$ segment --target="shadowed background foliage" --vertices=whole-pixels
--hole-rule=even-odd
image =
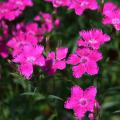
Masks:
[[[99,113],[99,120],[120,120],[120,32],[114,30],[112,26],[103,26],[101,22],[103,16],[97,11],[88,11],[90,10],[85,11],[83,15],[79,16],[75,15],[74,11],[68,11],[67,8],[58,8],[56,15],[51,4],[47,3],[42,0],[34,0],[35,5],[31,8],[27,8],[19,18],[12,22],[12,24],[16,24],[19,21],[23,21],[28,22],[32,20],[37,13],[41,11],[44,12],[48,12],[59,17],[61,21],[61,25],[59,29],[53,30],[50,35],[50,46],[51,50],[55,50],[58,43],[61,43],[61,46],[65,46],[69,48],[69,53],[74,52],[76,46],[76,42],[79,37],[78,32],[83,29],[99,28],[103,30],[103,31],[111,36],[111,40],[108,44],[103,45],[100,51],[102,52],[104,57],[100,63],[99,61],[100,70],[99,74],[95,76],[89,77],[91,76],[85,75],[79,79],[75,79],[72,75],[71,67],[69,66],[63,71],[59,71],[53,76],[48,76],[39,69],[38,68],[34,68],[35,71],[32,78],[29,80],[25,80],[16,70],[15,65],[9,62],[10,58],[4,59],[0,58],[0,120],[75,120],[74,116],[72,111],[68,111],[64,109],[64,102],[70,94],[70,87],[77,84],[84,88],[89,87],[87,86],[93,85],[97,86],[98,90],[97,98],[101,105],[101,109]],[[114,0],[112,1],[120,6],[120,0]],[[98,1],[100,4],[100,0]]]

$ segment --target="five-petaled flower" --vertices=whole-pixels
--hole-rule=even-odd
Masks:
[[[109,2],[105,4],[103,8],[103,13],[104,17],[102,22],[103,22],[104,25],[109,25],[110,24],[114,26],[116,30],[120,30],[120,8],[116,5],[111,2]]]
[[[96,0],[71,0],[70,4],[68,5],[69,9],[74,9],[76,14],[78,15],[82,15],[85,10],[88,9],[93,10],[97,10],[98,9],[98,5]]]
[[[15,56],[13,60],[15,63],[19,63],[20,65],[19,64],[19,69],[20,73],[26,77],[28,79],[30,78],[33,72],[33,65],[36,65],[41,67],[45,65],[45,59],[43,55],[42,54],[44,50],[44,47],[39,45],[40,46],[35,46],[35,47],[31,45],[27,45],[22,48],[22,52]]]
[[[71,95],[67,100],[65,103],[64,107],[67,109],[73,109],[74,112],[77,119],[79,120],[79,119],[84,117],[85,113],[88,112],[92,113],[94,110],[95,101],[97,100],[95,100],[96,94],[97,92],[96,87],[92,86],[88,88],[85,90],[84,90],[80,87],[76,85],[77,86],[73,86],[71,89]]]
[[[55,8],[63,6],[65,6],[69,5],[71,1],[69,0],[44,0],[48,2],[52,2],[52,3]]]
[[[90,75],[94,75],[98,73],[99,68],[97,64],[98,61],[102,59],[102,55],[99,51],[95,50],[92,50],[88,48],[84,48],[82,49],[78,48],[75,53],[70,55],[68,59],[67,63],[73,65],[72,69],[74,77],[76,78],[80,78],[84,73],[88,73]]]
[[[79,39],[78,42],[78,46],[82,47],[80,46],[89,47],[93,49],[99,49],[103,43],[104,44],[106,41],[107,43],[110,39],[110,35],[109,37],[108,35],[103,33],[102,30],[98,29],[94,29],[86,31],[84,30],[80,31],[79,33],[81,37],[80,41]]]

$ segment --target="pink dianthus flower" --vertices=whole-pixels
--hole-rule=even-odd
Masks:
[[[38,47],[38,45],[34,47],[35,46],[30,45],[26,45],[22,48],[22,52],[15,56],[13,60],[15,63],[19,63],[20,64],[19,69],[20,73],[26,77],[28,80],[31,76],[33,71],[33,65],[36,65],[41,67],[45,65],[45,59],[43,55],[42,54],[44,50],[44,47],[39,45]]]
[[[98,29],[93,29],[91,30],[86,31],[84,30],[80,31],[79,33],[82,39],[81,38],[78,42],[78,46],[81,47],[82,46],[86,47],[90,47],[94,49],[99,49],[102,44],[104,44],[104,43],[109,41],[110,40],[110,36],[106,34],[103,33],[102,30]]]
[[[104,16],[103,21],[102,21],[104,25],[113,25],[114,26],[116,30],[120,30],[120,8],[118,8],[118,6],[112,3],[106,3],[104,6],[103,10],[103,14]]]
[[[49,75],[53,75],[56,71],[57,69],[61,70],[65,69],[66,65],[66,60],[65,59],[67,55],[68,49],[69,48],[57,48],[56,54],[55,52],[52,52],[48,53],[46,60],[46,64],[43,68],[43,70],[48,72]]]
[[[45,1],[49,2],[53,2],[52,3],[55,8],[63,6],[68,6],[70,4],[70,0],[45,0]]]
[[[32,45],[30,44],[35,45],[37,45],[37,41],[36,37],[35,37],[30,34],[25,33],[21,31],[20,31],[8,41],[7,46],[13,49],[13,51],[12,55],[15,56],[21,52],[23,47],[25,46],[23,45]]]
[[[71,0],[71,1],[68,7],[70,8],[68,9],[75,9],[75,13],[78,15],[82,15],[85,10],[87,9],[94,10],[98,9],[98,4],[96,0]]]
[[[116,5],[111,2],[108,2],[104,4],[103,11],[103,15],[108,16],[112,13],[110,12],[112,12],[118,8],[117,5]]]
[[[66,109],[73,109],[74,112],[77,119],[79,120],[84,117],[86,112],[90,112],[90,113],[94,111],[94,107],[95,103],[96,99],[95,101],[96,94],[97,92],[96,87],[92,86],[88,88],[85,90],[84,91],[81,87],[77,86],[73,86],[71,89],[71,95],[67,100],[65,103],[65,105],[64,105]]]
[[[78,48],[75,53],[70,55],[68,59],[67,63],[73,65],[72,69],[74,77],[76,78],[80,78],[83,74],[88,73],[90,75],[94,75],[98,73],[99,69],[99,68],[97,64],[98,61],[102,59],[102,55],[99,51],[95,50],[91,50],[88,48],[84,48],[82,49]]]

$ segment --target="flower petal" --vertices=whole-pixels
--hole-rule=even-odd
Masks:
[[[74,65],[78,65],[76,64],[80,63],[80,57],[79,57],[75,54],[71,54],[68,59],[67,62],[69,64]]]
[[[51,59],[54,60],[55,58],[55,52],[49,52],[47,58],[47,59]]]
[[[56,58],[57,60],[61,60],[65,58],[66,58],[68,52],[68,48],[58,48],[56,52]]]
[[[43,56],[39,56],[41,57],[37,58],[34,64],[41,66],[44,66],[45,64],[45,58]]]
[[[75,78],[79,78],[85,73],[85,69],[84,65],[80,64],[76,66],[75,65],[72,69],[73,73],[73,75]]]
[[[76,105],[77,107],[77,101],[74,99],[70,97],[71,98],[67,98],[69,99],[65,102],[64,107],[64,108],[69,109],[73,109]]]
[[[97,61],[102,60],[103,57],[101,52],[100,52],[96,50],[92,51],[92,52],[89,57],[90,57],[90,59],[94,60],[92,61]]]
[[[61,61],[57,61],[53,66],[53,68],[62,70],[65,69],[66,65],[66,64],[65,60]]]
[[[96,62],[92,61],[89,61],[86,66],[86,71],[89,75],[93,75],[98,74],[99,68]]]
[[[81,87],[76,85],[77,86],[73,86],[71,89],[71,96],[78,100],[79,99],[82,97],[83,97],[83,91]]]
[[[32,64],[28,63],[23,63],[25,64],[21,64],[18,69],[19,69],[20,73],[26,77],[26,79],[30,79],[31,76],[33,72],[33,68]]]
[[[97,90],[95,86],[91,86],[84,91],[84,95],[87,99],[92,100],[94,100],[96,96],[97,92]]]
[[[83,108],[79,106],[75,108],[74,107],[74,112],[77,119],[80,120],[84,117],[86,111],[83,109],[81,109]]]

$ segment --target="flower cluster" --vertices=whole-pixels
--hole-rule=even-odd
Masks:
[[[77,86],[73,86],[71,89],[71,95],[65,103],[65,105],[64,105],[66,109],[73,109],[75,114],[76,118],[79,120],[84,117],[86,112],[89,112],[89,116],[91,119],[91,114],[93,115],[92,113],[94,112],[94,108],[99,106],[96,106],[97,101],[95,100],[96,94],[97,92],[96,87],[92,86],[88,88],[85,90],[84,91],[81,87]],[[93,116],[92,116],[93,118],[95,117]]]
[[[86,31],[82,30],[81,32],[80,30],[80,35],[81,37],[79,41],[78,39],[78,47],[75,52],[75,53],[70,55],[68,59],[67,63],[73,65],[72,69],[74,77],[76,78],[80,78],[84,73],[88,73],[90,75],[94,75],[98,73],[99,68],[97,64],[98,61],[102,59],[102,55],[98,50],[102,44],[110,40],[110,37],[106,34],[103,33],[102,30],[96,29],[91,29],[93,30]]]
[[[67,9],[74,9],[76,14],[78,15],[82,15],[85,10],[88,9],[93,10],[97,10],[99,8],[98,5],[97,1],[95,0],[64,0],[66,1],[62,0],[46,0],[44,1],[51,2],[52,2],[53,6],[57,8],[57,7],[66,6],[69,8]]]
[[[104,16],[103,20],[103,24],[106,25],[110,24],[114,26],[116,30],[120,30],[120,8],[116,5],[111,2],[109,2],[105,4],[103,8],[103,14]]]
[[[19,64],[19,69],[20,73],[26,77],[28,79],[29,79],[33,72],[33,67],[31,66],[35,65],[42,66],[45,64],[45,60],[42,54],[44,50],[44,49],[45,48],[37,43],[41,42],[41,37],[38,33],[42,32],[41,31],[41,30],[36,23],[30,23],[26,25],[26,28],[25,25],[20,24],[17,26],[16,27],[17,30],[12,32],[14,36],[8,41],[7,45],[9,45],[7,46],[13,49],[12,56],[13,56],[13,60],[15,63],[19,63],[20,65]]]
[[[96,0],[86,0],[88,1],[84,0],[71,0],[71,2],[68,7],[70,8],[68,9],[75,9],[75,13],[78,15],[82,15],[85,10],[87,9],[94,10],[98,9],[98,5]]]
[[[8,0],[4,2],[0,2],[0,20],[3,19],[5,19],[11,21],[13,20],[21,14],[24,9],[28,6],[32,6],[33,5],[32,0]]]
[[[39,22],[40,20],[42,25],[41,26],[42,32],[46,33],[47,32],[51,32],[54,26],[57,27],[61,26],[60,25],[60,21],[59,18],[57,18],[54,20],[51,14],[47,13],[40,12],[34,19],[34,20]]]
[[[85,46],[83,47],[88,47],[92,49],[96,50],[100,48],[103,43],[104,45],[104,43],[109,41],[110,40],[110,36],[108,36],[108,35],[103,33],[102,30],[98,29],[94,29],[87,31],[83,30],[79,32],[79,34],[81,37],[80,41],[79,39],[78,42],[78,46],[80,47]]]
[[[35,17],[35,22],[31,22],[27,24],[23,23],[21,23],[17,24],[15,28],[12,31],[13,37],[8,41],[7,46],[13,49],[12,53],[13,61],[14,62],[19,64],[18,69],[22,75],[23,75],[28,79],[30,78],[33,72],[33,66],[35,65],[40,67],[44,69],[42,70],[46,70],[46,67],[45,67],[48,62],[49,56],[52,56],[52,53],[49,53],[49,54],[45,61],[45,56],[43,56],[44,48],[41,44],[41,43],[44,39],[44,34],[48,32],[51,32],[54,27],[54,26],[59,27],[60,22],[58,18],[57,17],[55,21],[53,21],[52,15],[48,13],[40,13],[39,16]],[[67,49],[58,49],[56,54],[56,58],[53,57],[52,61],[53,63],[51,64],[55,64],[57,65],[52,65],[50,69],[51,72],[54,68],[54,72],[58,69],[64,69],[58,64],[62,63],[65,64],[64,57],[65,57],[63,54],[63,57],[60,53],[61,51],[64,55],[64,50],[66,55],[67,53]],[[36,21],[43,22],[39,28],[38,24],[36,22]],[[55,69],[55,66],[59,66],[57,67]],[[54,62],[57,61],[56,63]],[[65,65],[64,66],[65,68]]]
[[[55,8],[63,6],[68,6],[70,4],[70,0],[45,0],[45,1],[49,2],[53,2],[52,3]]]

